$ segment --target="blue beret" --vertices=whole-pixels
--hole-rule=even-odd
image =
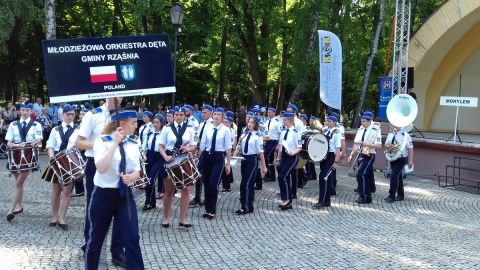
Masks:
[[[233,118],[229,117],[227,117],[226,120],[230,122],[233,122]]]
[[[310,118],[312,120],[316,120],[316,117],[312,115]]]
[[[298,112],[298,108],[293,104],[289,104],[288,108],[290,108],[296,112]]]
[[[213,112],[213,107],[209,105],[205,104],[203,107],[203,109],[209,110],[209,111]]]
[[[231,111],[226,111],[226,115],[229,117],[235,116],[233,115],[235,114]]]
[[[75,110],[75,107],[68,104],[67,104],[63,107],[63,111]]]
[[[276,109],[272,107],[269,107],[268,110],[273,112],[276,113]]]
[[[304,120],[308,120],[308,117],[306,115],[302,114],[300,114],[300,118],[303,118]]]
[[[372,118],[374,118],[374,116],[373,112],[369,111],[366,111],[362,114],[368,116]]]
[[[336,122],[338,122],[338,118],[333,115],[330,115],[328,118],[328,120]]]
[[[169,110],[168,109],[167,114],[169,114],[173,115],[174,113],[174,111],[173,110]]]
[[[118,111],[118,115],[118,119],[133,118],[137,119],[137,115],[136,111],[126,110],[124,111]],[[117,115],[116,113],[112,113],[114,114],[111,114],[111,119],[112,121],[116,121],[117,119]]]
[[[195,109],[190,105],[186,104],[184,107],[187,109],[191,110],[192,111]]]
[[[143,114],[144,115],[146,115],[150,117],[154,117],[153,116],[152,112],[148,111],[144,111]]]
[[[258,116],[253,116],[254,121],[258,123],[260,122],[260,120]]]
[[[165,119],[163,115],[159,113],[157,113],[156,115],[155,113],[155,118],[157,118],[163,121],[165,121]]]
[[[254,115],[254,113],[250,111],[248,113],[247,111],[247,116],[253,117]]]
[[[86,113],[90,110],[86,109],[82,109],[81,112],[84,112]]]
[[[295,117],[295,114],[294,113],[286,112],[283,114],[283,117],[293,117],[291,118]]]
[[[33,109],[33,103],[29,103],[26,105],[22,103],[21,105],[20,103],[20,108],[26,108]]]
[[[373,118],[369,116],[364,114],[362,117],[362,119],[369,121],[373,120],[371,119]]]
[[[252,111],[254,113],[261,113],[261,110],[256,108],[253,108]]]
[[[339,115],[337,113],[333,112],[331,112],[329,116],[333,116],[337,118],[338,119],[339,119]]]
[[[180,112],[185,113],[186,110],[185,107],[179,108],[181,107],[175,106],[174,108],[174,112]]]
[[[225,111],[223,108],[219,107],[218,106],[215,110],[215,112],[224,113]]]

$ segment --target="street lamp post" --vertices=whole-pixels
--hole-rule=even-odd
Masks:
[[[179,2],[176,2],[175,6],[174,6],[170,9],[170,13],[172,24],[174,27],[175,32],[174,35],[174,61],[173,68],[174,84],[176,88],[176,69],[177,55],[176,57],[177,49],[177,45],[178,35],[179,35],[181,31],[180,27],[181,27],[183,21],[184,15],[183,9],[181,7]],[[175,105],[175,97],[176,93],[174,92],[172,95],[172,109]]]

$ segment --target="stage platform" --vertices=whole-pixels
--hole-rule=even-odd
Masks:
[[[454,144],[453,139],[453,133],[425,132],[419,132],[414,129],[411,133],[414,145],[414,158],[415,170],[414,174],[420,175],[425,177],[434,178],[436,173],[445,173],[445,166],[453,164],[454,158],[457,156],[473,158],[478,158],[480,153],[480,135],[474,134],[459,134]],[[386,168],[386,161],[384,153],[385,147],[377,151],[376,159],[374,165],[374,169],[382,170]],[[353,142],[357,129],[346,130],[347,149],[353,147]],[[384,142],[388,133],[388,126],[382,124],[382,142]]]

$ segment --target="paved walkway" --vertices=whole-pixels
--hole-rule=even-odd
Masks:
[[[278,210],[277,183],[266,183],[263,190],[256,193],[255,213],[239,217],[233,213],[238,207],[238,192],[239,174],[236,168],[233,192],[220,194],[218,217],[212,221],[202,218],[203,208],[189,209],[188,220],[195,226],[187,230],[178,228],[178,197],[174,202],[172,226],[167,229],[159,227],[163,217],[162,203],[153,211],[139,213],[142,251],[146,269],[421,269],[480,269],[478,228],[480,223],[480,195],[449,189],[438,188],[438,184],[430,180],[414,178],[406,180],[406,201],[389,204],[382,202],[388,191],[388,183],[381,173],[376,173],[377,187],[373,203],[369,205],[358,205],[354,203],[354,179],[346,176],[347,166],[342,166],[339,171],[337,196],[332,197],[332,208],[316,211],[312,206],[317,201],[318,181],[310,181],[304,189],[299,189],[299,197],[294,204],[294,209],[285,212]],[[83,241],[83,230],[84,197],[73,198],[68,215],[69,232],[49,227],[51,189],[49,184],[40,179],[40,173],[30,175],[25,187],[25,211],[8,224],[5,217],[13,188],[13,179],[4,169],[0,171],[0,205],[3,215],[0,225],[0,269],[83,269],[82,253],[79,248]],[[101,269],[116,269],[110,262],[110,255],[107,251]],[[143,192],[136,192],[137,209],[142,208]],[[42,168],[46,167],[46,155],[41,157]],[[6,160],[0,160],[0,167],[5,168]]]

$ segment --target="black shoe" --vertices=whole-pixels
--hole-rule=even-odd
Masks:
[[[355,202],[359,203],[364,200],[360,197],[356,199]]]
[[[72,196],[70,197],[79,197],[84,196],[84,192],[81,193],[75,194],[70,195]]]
[[[285,205],[280,205],[280,209],[283,211],[285,210],[292,209],[293,207],[291,202]]]
[[[196,206],[200,204],[200,201],[195,199],[194,199],[190,201],[189,206]]]
[[[242,209],[239,209],[235,211],[235,214],[240,215],[244,215],[248,213],[251,213],[249,212],[248,212]]]
[[[384,199],[385,202],[389,203],[393,203],[396,201],[390,197],[388,197]]]
[[[13,211],[13,213],[14,215],[19,214],[23,212],[23,206],[21,209],[17,211]]]
[[[314,209],[315,208],[317,209],[322,208],[322,205],[321,207],[322,203],[318,203],[314,205]]]
[[[156,206],[149,205],[145,205],[142,209],[142,211],[145,211],[143,212],[151,210],[156,208]]]
[[[187,223],[188,224],[184,224],[180,222],[179,222],[179,226],[181,227],[188,228],[192,227],[194,225]]]
[[[112,262],[115,266],[119,267],[126,268],[125,255],[119,255],[121,256],[112,257]]]
[[[262,190],[262,187],[255,187],[254,190]]]
[[[66,231],[68,230],[68,226],[69,225],[65,224],[58,223],[58,227]]]
[[[8,214],[7,217],[7,221],[9,222],[14,219],[15,216],[12,214]]]
[[[355,187],[354,192],[359,193],[359,189],[357,187],[356,189]]]
[[[375,193],[376,192],[376,188],[371,188],[371,193]]]
[[[51,222],[50,221],[49,226],[53,227],[57,226],[58,222]],[[84,246],[83,245],[83,247],[84,247]]]
[[[265,175],[262,179],[262,181],[266,182],[270,180],[270,177],[266,176]]]
[[[81,249],[83,252],[84,254],[86,250],[86,245],[82,245],[81,248]]]
[[[162,222],[161,226],[164,228],[169,228],[169,223],[163,224]]]
[[[291,199],[297,199],[297,195],[293,195],[292,194]]]
[[[395,199],[395,201],[403,201],[404,199],[404,197],[402,196],[397,196]]]
[[[199,205],[200,206],[206,205],[205,204],[205,200],[204,200],[200,202]]]
[[[337,195],[336,191],[333,191],[329,194],[332,196],[336,196]]]
[[[355,201],[359,204],[368,204],[372,203],[372,199],[371,198],[369,199],[366,198],[359,201]]]
[[[280,196],[281,196],[281,193],[278,193],[275,195]]]

